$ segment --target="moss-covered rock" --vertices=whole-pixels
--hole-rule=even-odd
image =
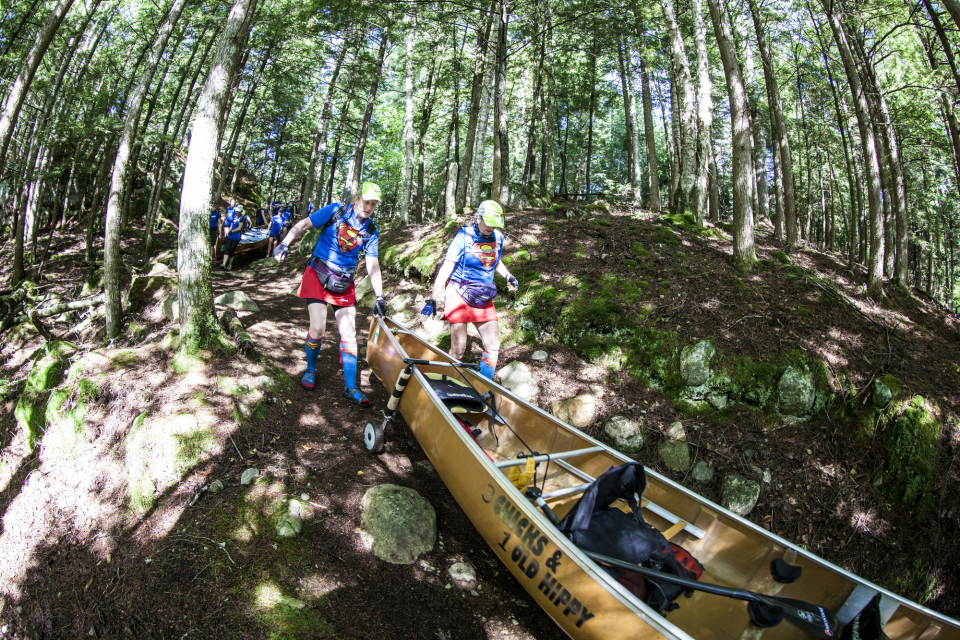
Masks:
[[[771,257],[778,262],[783,265],[794,265],[791,259],[785,252],[775,250],[770,252]]]
[[[778,408],[781,414],[797,417],[808,416],[813,408],[816,388],[813,376],[809,370],[799,370],[789,365],[778,381]]]
[[[940,429],[940,412],[937,404],[917,394],[908,400],[892,403],[888,411],[891,419],[885,430],[880,434],[880,442],[885,458],[884,481],[882,487],[891,498],[913,507],[916,516],[921,516],[933,502],[933,497],[927,490],[931,482],[933,464],[938,454],[937,441]]]
[[[126,303],[128,311],[135,313],[151,305],[162,301],[177,292],[178,282],[177,278],[168,276],[148,275],[150,276],[139,276],[133,279],[126,295]]]

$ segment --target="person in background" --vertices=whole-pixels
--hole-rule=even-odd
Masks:
[[[285,236],[287,232],[288,233],[292,226],[291,220],[292,214],[291,208],[288,205],[280,209],[280,213],[283,219],[283,230],[282,232]]]
[[[219,207],[214,206],[210,215],[210,229],[209,233],[211,246],[211,256],[215,259],[217,239],[222,236],[223,230],[223,219],[221,211]]]
[[[265,226],[266,222],[265,217],[265,209],[262,207],[257,210],[256,217],[257,218],[256,223],[257,228]]]
[[[276,247],[273,254],[278,263],[289,253],[289,246],[310,229],[317,228],[321,230],[310,261],[303,274],[298,296],[306,300],[309,319],[309,329],[304,343],[307,365],[300,384],[309,391],[315,388],[316,363],[326,326],[328,307],[332,306],[340,338],[339,347],[345,386],[342,396],[363,407],[370,407],[370,401],[357,387],[356,301],[354,275],[361,251],[365,254],[366,268],[376,299],[373,309],[374,315],[386,315],[386,304],[382,289],[382,278],[378,260],[379,234],[372,215],[381,198],[380,186],[366,181],[353,196],[351,204],[332,203],[296,224]]]
[[[269,236],[267,250],[267,254],[268,256],[272,255],[277,243],[279,243],[286,232],[284,227],[285,221],[282,215],[279,212],[272,216],[268,232]]]
[[[498,318],[493,299],[496,294],[493,274],[498,273],[506,280],[509,292],[518,290],[519,283],[502,262],[504,217],[500,205],[490,199],[479,204],[474,224],[460,229],[449,246],[433,287],[432,298],[427,300],[420,313],[428,318],[438,310],[438,301],[442,301],[443,316],[451,325],[451,348],[448,355],[459,361],[466,348],[467,323],[473,323],[478,330],[484,349],[481,357],[480,374],[492,379],[496,368],[500,345]]]
[[[231,271],[235,251],[241,240],[242,232],[249,221],[244,213],[242,204],[237,206],[228,208],[224,222],[224,232],[226,235],[226,240],[222,246],[223,254],[223,262],[222,267],[224,271]]]

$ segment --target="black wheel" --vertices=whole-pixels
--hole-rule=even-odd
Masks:
[[[378,426],[371,422],[367,422],[364,428],[363,436],[364,440],[364,445],[368,452],[375,454],[379,454],[383,452],[384,448],[384,432],[382,427]]]

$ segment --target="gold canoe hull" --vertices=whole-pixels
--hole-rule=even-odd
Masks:
[[[541,454],[596,450],[539,467],[537,478],[538,486],[547,472],[545,493],[572,493],[547,501],[561,519],[579,498],[574,488],[631,459],[548,414],[473,371],[459,370],[479,393],[494,392],[498,411],[517,434],[500,424],[491,431],[489,419],[470,418],[484,431],[476,442],[462,427],[425,381],[424,373],[452,374],[451,369],[418,364],[400,400],[399,411],[450,492],[493,551],[538,604],[570,638],[603,640],[660,638],[709,640],[750,639],[801,639],[810,637],[787,622],[764,630],[751,625],[745,602],[701,592],[679,600],[680,607],[664,618],[640,602],[560,533],[491,460],[506,460],[528,450],[520,441]],[[671,539],[688,550],[705,565],[704,581],[770,595],[808,601],[831,608],[845,623],[877,593],[882,594],[881,609],[886,619],[884,630],[891,640],[960,640],[960,623],[877,587],[805,551],[647,469],[645,519],[660,530],[673,532]],[[376,377],[392,392],[408,358],[451,362],[449,355],[388,319],[372,319],[365,357]],[[792,584],[777,584],[768,572],[772,559],[781,558],[802,568],[804,577]]]

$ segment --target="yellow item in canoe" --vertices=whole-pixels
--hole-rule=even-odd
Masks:
[[[536,464],[533,456],[526,458],[526,463],[522,471],[520,466],[509,467],[506,471],[507,477],[513,485],[521,491],[523,491],[529,486],[535,475],[535,468]]]

